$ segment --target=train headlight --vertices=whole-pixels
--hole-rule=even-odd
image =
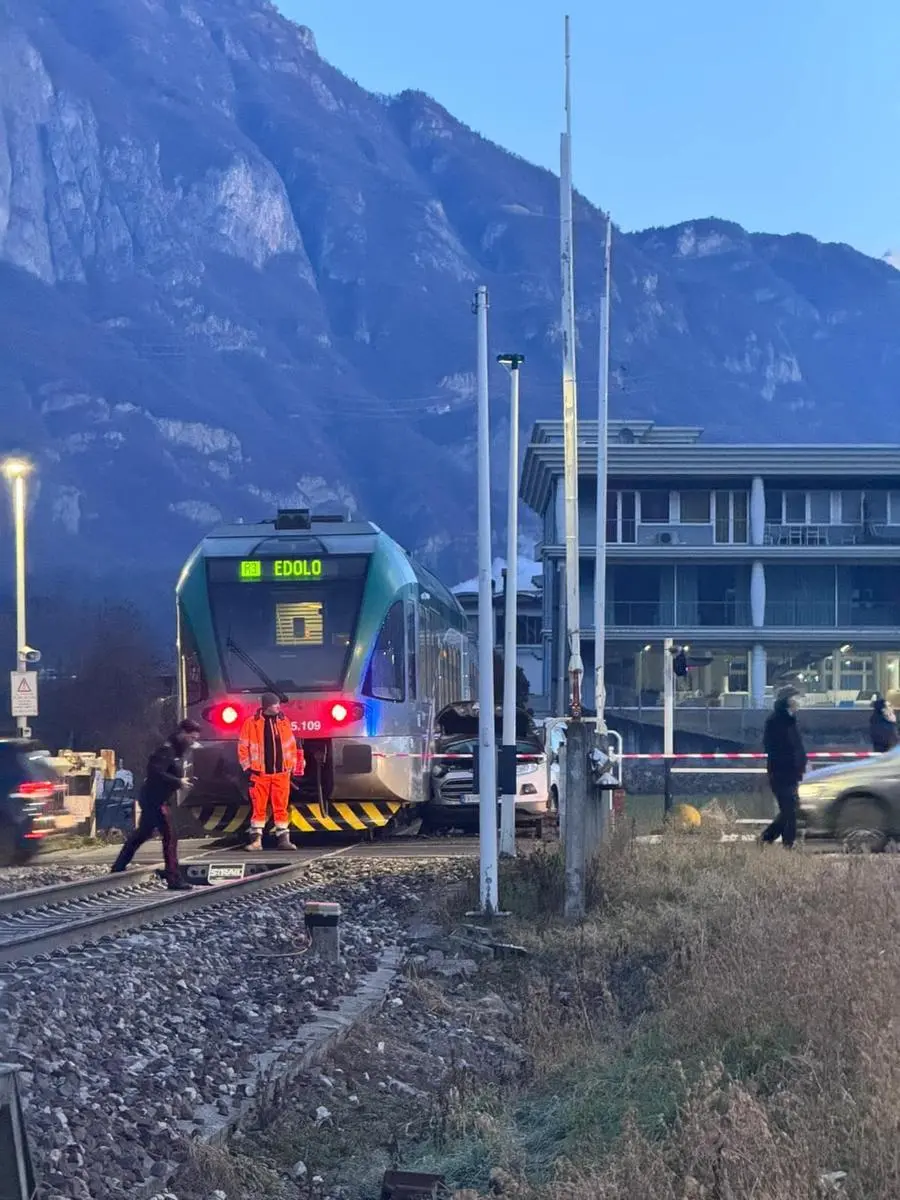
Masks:
[[[347,707],[341,703],[335,703],[331,709],[331,716],[333,721],[338,724],[344,723],[347,719],[349,715]]]
[[[239,720],[239,714],[236,708],[231,705],[226,705],[220,712],[220,719],[223,724],[227,726],[232,726]]]

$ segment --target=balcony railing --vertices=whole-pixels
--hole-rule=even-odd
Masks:
[[[610,626],[622,628],[658,627],[671,629],[700,628],[750,628],[752,623],[749,603],[738,601],[645,602],[613,601],[607,603],[607,619]],[[825,601],[796,600],[792,601],[771,601],[766,604],[764,628],[867,628],[900,629],[900,603],[875,603],[866,605]]]
[[[814,546],[844,546],[862,544],[864,533],[862,525],[843,525],[792,523],[766,523],[764,529],[764,541],[766,545],[791,547]]]

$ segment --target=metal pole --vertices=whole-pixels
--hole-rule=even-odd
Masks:
[[[516,759],[517,596],[518,476],[519,378],[523,355],[498,355],[498,362],[508,368],[510,375],[510,416],[505,617],[504,642],[504,680],[501,759],[502,767],[502,783],[500,837],[500,855],[515,857],[515,806],[517,790]]]
[[[663,646],[664,718],[663,727],[664,779],[664,808],[667,813],[670,809],[672,802],[671,788],[672,780],[671,776],[672,760],[674,752],[674,705],[675,683],[673,653],[674,645],[672,638],[665,638]]]
[[[565,91],[566,129],[561,138],[561,257],[563,368],[564,473],[567,618],[570,687],[569,706],[574,717],[580,713],[582,704],[581,687],[583,672],[580,643],[580,602],[579,579],[577,388],[576,384],[573,234],[573,214],[571,162],[570,38],[568,15],[565,19]]]
[[[674,642],[672,638],[665,638],[664,643],[663,679],[664,685],[664,743],[663,752],[666,757],[671,757],[674,752],[674,687],[675,681],[673,655]]]
[[[478,619],[479,697],[479,813],[480,835],[480,907],[483,914],[492,916],[498,909],[497,789],[496,784],[494,674],[493,665],[494,637],[493,591],[491,541],[488,366],[488,289],[482,286],[477,289],[475,304],[477,320],[477,382],[478,534],[479,594]]]
[[[599,395],[598,402],[596,530],[595,547],[594,613],[595,707],[597,718],[597,733],[606,732],[605,713],[605,635],[607,483],[608,465],[607,444],[609,373],[609,334],[611,275],[611,249],[612,229],[611,218],[607,214],[605,246],[604,289],[600,309]]]
[[[584,917],[586,907],[585,886],[587,781],[588,727],[580,718],[575,718],[567,725],[566,750],[566,808],[564,842],[565,861],[564,914],[567,920],[578,921]]]
[[[20,672],[27,670],[27,662],[24,653],[27,642],[26,615],[26,559],[25,536],[26,499],[25,474],[23,470],[12,478],[15,535],[17,646],[16,650],[17,668]],[[29,717],[20,716],[16,720],[19,736],[24,737],[28,726]]]

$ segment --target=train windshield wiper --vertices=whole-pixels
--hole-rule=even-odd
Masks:
[[[232,640],[229,636],[226,642],[226,648],[245,664],[256,676],[267,690],[278,696],[282,703],[288,703],[288,697],[261,667],[256,663],[254,659]]]

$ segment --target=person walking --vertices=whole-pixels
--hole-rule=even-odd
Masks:
[[[289,833],[289,808],[291,775],[304,773],[305,765],[303,753],[294,736],[290,723],[281,710],[279,697],[272,693],[265,693],[258,711],[246,720],[240,732],[238,747],[239,762],[247,780],[251,809],[250,838],[247,849],[253,851],[261,850],[263,833],[270,803],[279,850],[294,850]]]
[[[171,817],[170,803],[185,782],[183,758],[194,743],[201,727],[190,721],[182,721],[170,737],[149,756],[145,780],[139,795],[141,810],[138,824],[123,846],[111,870],[113,874],[123,872],[131,862],[137,850],[158,831],[162,841],[166,882],[169,890],[189,890],[190,885],[181,880],[177,851],[177,839]]]
[[[870,737],[873,749],[877,753],[885,753],[895,748],[900,740],[898,734],[897,719],[896,714],[890,702],[885,697],[876,697],[872,704],[872,712],[870,718]]]
[[[778,807],[778,815],[761,836],[762,844],[771,844],[780,836],[785,848],[792,848],[796,838],[798,799],[798,787],[806,769],[807,759],[796,715],[798,705],[796,689],[789,687],[779,692],[771,713],[764,726],[764,748],[767,758],[767,776]]]

